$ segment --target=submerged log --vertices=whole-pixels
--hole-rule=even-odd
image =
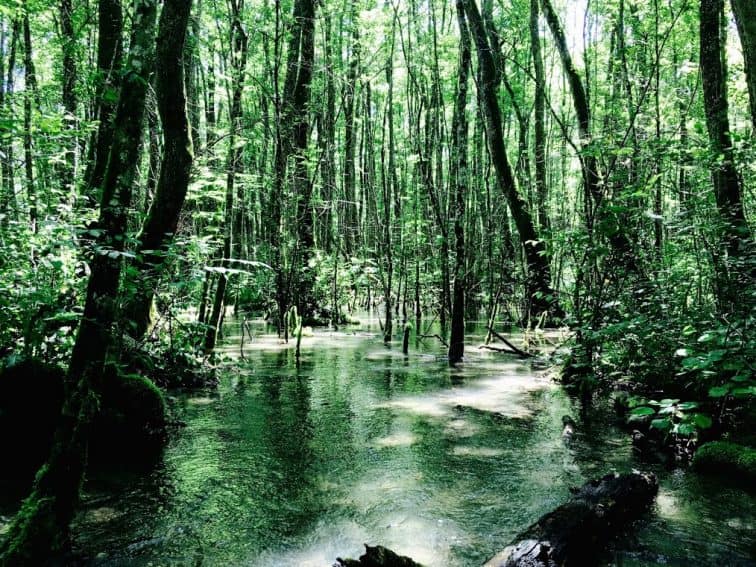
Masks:
[[[337,558],[337,562],[333,567],[422,567],[422,566],[406,556],[400,556],[394,552],[382,546],[371,547],[365,544],[366,551],[358,560]]]
[[[544,516],[516,537],[513,543],[486,563],[484,567],[530,567],[581,566],[595,564],[598,557],[612,538],[622,532],[627,525],[639,517],[652,501],[658,490],[658,481],[654,475],[634,472],[626,474],[610,474],[588,483],[576,490],[570,500]]]

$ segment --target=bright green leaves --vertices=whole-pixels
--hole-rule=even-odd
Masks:
[[[663,432],[684,437],[696,437],[701,430],[708,429],[713,425],[713,420],[708,414],[697,412],[691,414],[691,410],[699,409],[699,403],[691,401],[681,403],[679,399],[647,400],[640,398],[632,398],[628,401],[632,405],[642,403],[630,411],[632,416],[655,416],[650,422],[650,426]]]

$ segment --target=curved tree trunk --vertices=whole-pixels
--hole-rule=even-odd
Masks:
[[[135,265],[138,275],[131,284],[135,288],[124,309],[127,331],[136,339],[142,338],[150,326],[150,314],[155,290],[166,261],[167,248],[173,240],[188,187],[193,158],[192,140],[187,110],[187,101],[184,85],[184,75],[188,51],[184,47],[190,9],[192,0],[176,0],[165,5],[161,19],[161,28],[157,43],[156,64],[156,94],[163,134],[163,154],[155,197],[140,233]]]
[[[548,312],[551,317],[561,318],[563,313],[550,285],[550,272],[549,257],[544,244],[539,238],[534,226],[531,215],[517,189],[511,167],[508,160],[502,132],[501,114],[497,98],[496,89],[497,82],[495,65],[492,52],[478,8],[474,0],[463,0],[465,12],[477,49],[481,81],[478,86],[486,128],[489,149],[499,185],[506,198],[524,250],[528,274],[526,293],[527,311],[524,317],[534,323],[541,313]]]

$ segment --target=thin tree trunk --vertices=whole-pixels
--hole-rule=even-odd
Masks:
[[[460,29],[460,39],[457,87],[452,128],[452,146],[451,150],[452,168],[451,180],[454,190],[454,225],[456,261],[454,275],[451,333],[448,354],[450,364],[460,361],[464,354],[466,273],[465,228],[465,204],[468,174],[467,167],[467,133],[468,127],[466,115],[467,87],[471,66],[470,34],[467,25],[461,0],[457,0],[456,7],[458,24]]]
[[[28,9],[24,10],[23,19],[24,53],[25,79],[25,84],[23,104],[24,112],[24,141],[23,139],[26,184],[30,224],[33,232],[38,232],[38,205],[34,171],[32,124],[32,99],[36,92],[37,87],[36,78],[36,73],[33,61]]]
[[[64,200],[73,198],[76,167],[78,142],[76,132],[78,128],[76,85],[77,78],[76,59],[76,39],[73,24],[73,7],[72,0],[61,0],[60,23],[62,37],[63,67],[62,102],[65,113],[64,122],[64,127],[67,137],[64,151],[65,163],[62,169],[62,184],[63,194],[68,196]]]
[[[535,79],[534,112],[534,152],[535,174],[536,197],[538,217],[538,224],[541,230],[548,230],[550,226],[546,205],[547,204],[548,188],[546,178],[546,150],[545,109],[546,98],[545,93],[545,77],[541,47],[541,42],[539,30],[539,0],[530,0],[530,21],[529,19],[531,48],[533,58]]]
[[[466,16],[476,43],[481,79],[479,89],[486,126],[488,144],[498,183],[507,200],[524,249],[528,275],[526,291],[526,318],[534,323],[541,313],[548,312],[551,316],[559,318],[563,315],[557,299],[550,286],[550,273],[549,258],[543,242],[537,235],[529,212],[517,189],[507,156],[502,132],[501,115],[495,89],[496,81],[496,70],[491,48],[484,28],[482,19],[474,0],[463,0]]]
[[[222,261],[232,258],[235,182],[241,156],[241,147],[237,147],[236,140],[242,115],[242,98],[248,51],[248,37],[241,20],[241,11],[244,0],[231,0],[230,5],[232,21],[231,44],[234,50],[231,56],[232,80],[231,106],[229,110],[230,132],[229,146],[226,164],[226,182],[225,205],[224,236],[222,255]],[[218,277],[212,309],[205,337],[205,353],[213,353],[222,322],[228,278],[226,272],[221,272]]]

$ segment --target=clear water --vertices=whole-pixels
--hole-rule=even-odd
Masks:
[[[256,338],[246,339],[245,357],[226,364],[217,393],[175,396],[172,403],[177,416],[186,423],[170,443],[161,461],[148,471],[110,471],[89,479],[84,507],[76,522],[77,549],[95,565],[176,565],[329,566],[337,556],[359,556],[363,543],[386,545],[429,566],[478,566],[502,548],[521,530],[568,497],[568,488],[612,470],[642,468],[632,459],[628,438],[599,415],[587,417],[569,448],[561,441],[562,415],[578,413],[562,390],[520,361],[470,348],[464,365],[450,369],[433,338],[413,349],[408,359],[365,332],[321,333],[303,340],[302,362],[297,368],[293,351],[255,326]],[[738,487],[682,471],[659,472],[662,486],[654,511],[640,532],[620,542],[612,561],[618,565],[754,565],[755,497]],[[228,337],[225,350],[238,357],[239,337]],[[480,344],[481,337],[471,336],[470,345]]]

